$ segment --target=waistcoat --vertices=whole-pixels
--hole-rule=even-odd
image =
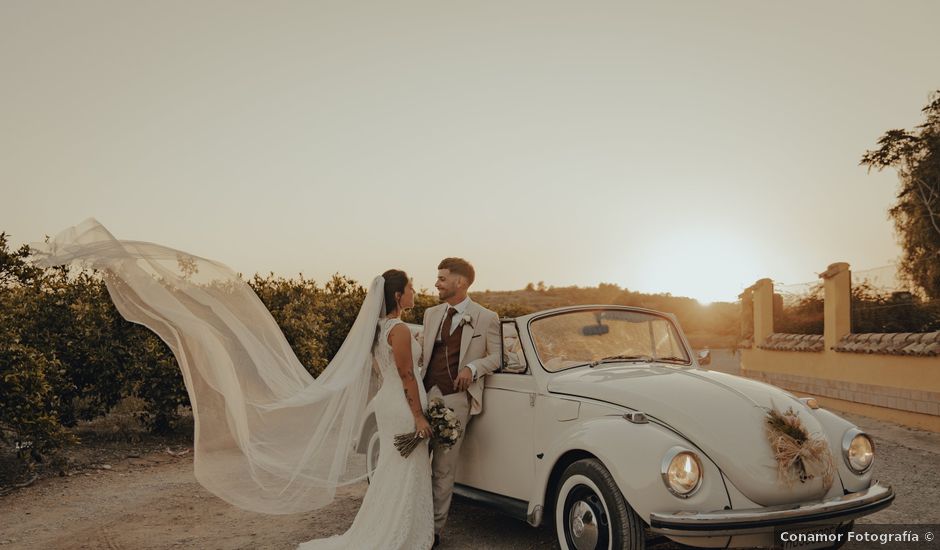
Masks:
[[[441,334],[442,338],[439,342],[436,338],[428,366],[428,373],[424,379],[425,389],[429,390],[436,385],[444,396],[457,391],[452,381],[457,378],[461,342],[464,325],[459,325],[451,334]],[[452,322],[459,322],[459,316],[455,316]]]

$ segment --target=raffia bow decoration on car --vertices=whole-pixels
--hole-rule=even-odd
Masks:
[[[790,408],[782,412],[773,407],[765,417],[766,434],[778,466],[778,476],[788,487],[797,481],[803,483],[820,475],[826,491],[831,487],[834,479],[834,465],[828,443],[824,438],[808,433],[796,411]]]
[[[434,397],[430,402],[426,415],[432,428],[432,440],[441,448],[447,449],[454,445],[460,436],[462,430],[460,422],[453,410],[445,406],[442,400]],[[400,434],[395,436],[395,447],[403,457],[409,456],[423,438],[416,433]]]

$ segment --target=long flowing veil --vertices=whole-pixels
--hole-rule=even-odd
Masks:
[[[364,479],[366,466],[354,449],[369,396],[373,346],[377,324],[383,313],[383,277],[373,280],[360,311],[342,347],[320,376],[314,379],[296,357],[274,319],[251,288],[234,271],[219,263],[152,243],[116,240],[98,221],[91,219],[60,232],[51,242],[32,244],[36,264],[46,266],[77,264],[100,270],[115,306],[126,319],[150,328],[168,344],[178,361],[191,402],[195,422],[194,461],[195,476],[206,489],[232,504],[248,510],[271,514],[294,513],[318,508],[332,502],[337,486]]]

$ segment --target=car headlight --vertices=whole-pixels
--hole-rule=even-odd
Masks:
[[[843,441],[843,456],[848,467],[854,472],[858,474],[862,474],[866,472],[871,468],[874,458],[874,445],[872,441],[866,434],[855,428],[846,431]]]
[[[701,484],[702,476],[702,469],[699,457],[692,451],[678,447],[674,447],[667,452],[662,463],[662,477],[667,488],[675,495],[681,498],[687,498],[694,494]]]

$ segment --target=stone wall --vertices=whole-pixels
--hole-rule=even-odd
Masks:
[[[753,306],[753,340],[742,344],[741,374],[788,390],[801,395],[813,395],[827,408],[855,413],[940,432],[940,333],[852,334],[849,329],[851,325],[850,273],[848,263],[833,264],[820,276],[824,281],[824,335],[811,335],[776,333],[773,329],[773,285],[770,279],[761,279],[742,294],[742,303]]]

